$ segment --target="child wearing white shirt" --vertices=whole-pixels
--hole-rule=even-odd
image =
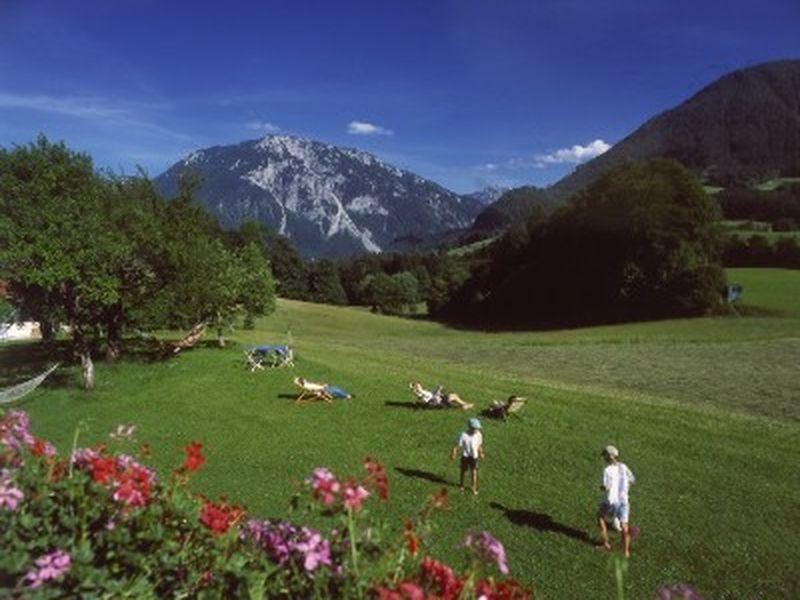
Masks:
[[[462,432],[451,452],[451,460],[455,460],[456,456],[460,453],[460,488],[464,490],[464,481],[466,472],[470,471],[470,476],[472,493],[478,495],[478,461],[485,458],[483,447],[483,441],[480,421],[476,418],[470,418],[467,422],[467,430]]]
[[[628,522],[630,509],[628,492],[630,487],[635,481],[635,476],[625,464],[618,461],[619,452],[616,447],[609,445],[603,449],[602,454],[607,464],[603,472],[603,481],[601,487],[604,493],[604,497],[598,509],[597,515],[601,536],[600,548],[611,550],[606,519],[611,518],[614,529],[621,530],[624,556],[629,558],[631,536]]]

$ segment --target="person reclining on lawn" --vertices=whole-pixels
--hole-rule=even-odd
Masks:
[[[301,377],[296,377],[292,380],[295,384],[302,388],[303,391],[298,399],[315,396],[329,400],[336,398],[345,399],[351,399],[352,395],[338,386],[334,386],[326,383],[318,383],[312,382]]]
[[[510,415],[519,411],[527,398],[515,395],[510,395],[506,401],[495,400],[482,412],[485,416],[498,419],[507,420]]]
[[[465,401],[454,393],[445,393],[441,385],[435,392],[423,388],[421,383],[417,382],[412,382],[408,385],[419,401],[425,406],[431,408],[437,408],[458,407],[465,411],[471,409],[474,405]]]

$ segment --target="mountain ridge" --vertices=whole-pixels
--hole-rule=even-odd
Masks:
[[[182,173],[194,170],[204,181],[196,193],[196,199],[229,228],[249,219],[263,223],[290,239],[302,254],[308,257],[331,257],[393,249],[395,241],[412,235],[427,236],[443,231],[468,227],[481,208],[475,199],[462,197],[413,173],[394,166],[363,150],[338,146],[297,136],[269,135],[262,138],[225,146],[214,146],[192,152],[155,179],[156,188],[166,197],[175,196]]]
[[[683,102],[652,117],[606,152],[581,166],[548,188],[556,198],[564,200],[590,183],[604,172],[623,163],[657,157],[675,158],[709,183],[722,185],[775,176],[788,171],[800,170],[800,59],[787,59],[763,63],[731,71],[706,85]]]

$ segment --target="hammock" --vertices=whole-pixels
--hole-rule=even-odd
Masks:
[[[41,374],[29,380],[19,384],[0,390],[0,404],[6,404],[17,400],[25,396],[37,388],[54,370],[60,366],[60,363],[57,363]]]
[[[184,349],[192,347],[205,334],[207,326],[207,322],[201,322],[196,324],[184,338],[173,344],[173,353],[177,353]]]

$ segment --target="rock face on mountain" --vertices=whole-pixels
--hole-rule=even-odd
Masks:
[[[194,152],[155,179],[156,188],[167,198],[177,194],[179,178],[187,170],[196,172],[203,182],[195,196],[226,227],[235,227],[244,220],[255,220],[265,224],[290,239],[300,252],[307,257],[330,257],[391,250],[397,239],[406,239],[410,236],[427,237],[447,230],[468,227],[482,207],[478,201],[459,196],[430,181],[387,164],[370,154],[356,149],[342,148],[298,137],[273,135],[231,146],[218,146]]]
[[[484,188],[474,192],[462,195],[463,197],[476,200],[482,205],[487,206],[495,202],[507,192],[511,188],[498,186],[488,186]]]
[[[653,118],[603,154],[582,166],[549,189],[555,196],[564,200],[587,185],[604,172],[623,163],[657,157],[675,158],[710,183],[727,185],[782,175],[800,175],[800,60],[787,60],[767,63],[733,72],[717,80],[680,105]]]

